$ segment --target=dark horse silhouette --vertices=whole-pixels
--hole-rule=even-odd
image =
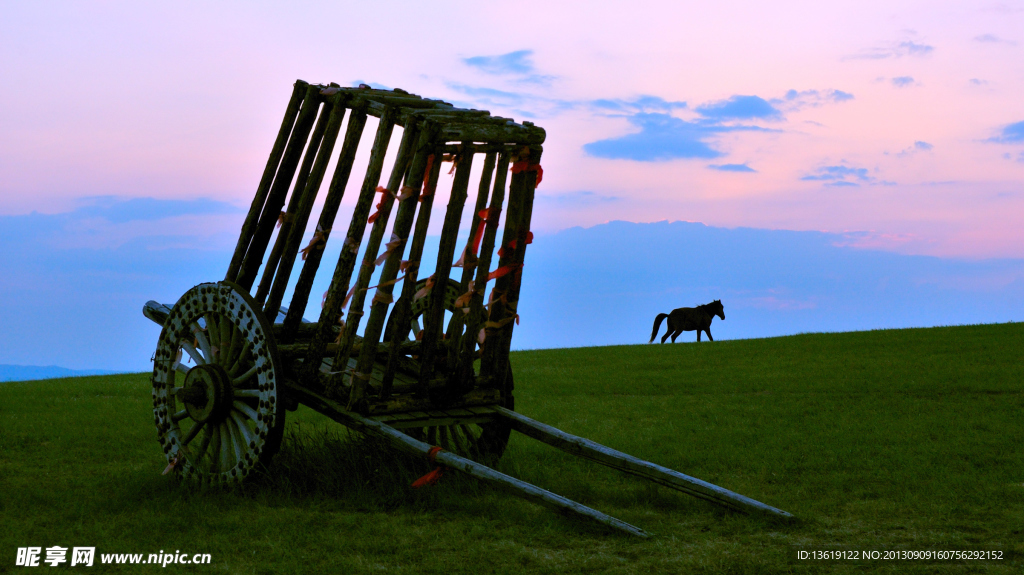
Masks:
[[[706,332],[709,340],[713,341],[710,331],[713,316],[716,315],[725,320],[724,308],[720,300],[716,300],[710,303],[691,308],[680,308],[673,310],[670,314],[660,313],[655,320],[650,343],[653,342],[659,330],[662,321],[667,318],[667,331],[661,339],[662,344],[670,335],[673,342],[684,331],[697,331],[697,341],[701,341],[701,331]]]

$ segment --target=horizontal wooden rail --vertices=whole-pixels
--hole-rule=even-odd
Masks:
[[[564,451],[637,476],[642,477],[699,498],[743,512],[763,513],[777,518],[794,519],[791,514],[707,482],[617,451],[587,439],[572,435],[501,407],[495,407],[494,412],[508,421],[513,429]]]

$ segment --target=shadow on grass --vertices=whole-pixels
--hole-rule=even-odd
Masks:
[[[450,502],[450,498],[480,493],[479,482],[453,471],[445,472],[437,485],[416,489],[411,483],[434,468],[425,461],[396,451],[386,442],[335,426],[304,425],[298,424],[287,429],[281,448],[268,467],[251,481],[239,487],[239,491],[250,497],[260,498],[269,497],[296,500],[332,500],[345,507],[368,511],[387,511],[402,507],[427,507]]]
[[[437,485],[413,489],[411,482],[434,468],[425,461],[396,451],[386,442],[335,426],[303,425],[289,426],[280,451],[269,467],[252,481],[236,489],[245,496],[270,505],[287,504],[360,512],[396,512],[483,517],[526,524],[539,522],[561,524],[561,529],[607,534],[607,528],[530,504],[524,504],[516,497],[456,471],[446,471]],[[500,471],[630,522],[649,523],[652,518],[663,517],[674,523],[695,524],[748,522],[746,529],[796,529],[803,523],[779,521],[769,517],[750,517],[590,462],[555,453],[554,461],[536,460],[527,449],[512,446],[494,468]]]

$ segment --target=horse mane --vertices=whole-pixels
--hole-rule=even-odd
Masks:
[[[714,315],[717,310],[724,309],[720,300],[716,300],[706,304],[696,306],[697,308],[702,310],[706,312],[710,315]]]

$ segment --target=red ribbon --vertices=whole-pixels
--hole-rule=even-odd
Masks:
[[[435,276],[431,274],[427,279],[424,287],[417,291],[414,296],[414,302],[424,297],[430,293],[435,283]]]
[[[480,219],[472,244],[472,252],[475,256],[478,252],[478,251],[486,225],[492,217],[497,218],[500,214],[500,210],[493,208],[488,208],[477,213]]]
[[[180,452],[174,456],[169,463],[162,473],[162,475],[166,475],[175,469],[175,467],[183,460],[182,455]]]
[[[434,194],[434,188],[430,186],[430,177],[435,156],[432,153],[427,159],[426,169],[424,173],[423,186],[423,190],[417,200],[421,202],[426,198]]]
[[[517,239],[513,239],[505,246],[501,248],[498,252],[499,257],[503,257],[510,254],[509,250],[515,250],[517,246]],[[534,237],[532,231],[528,231],[526,237],[526,245],[532,244]]]
[[[426,188],[429,184],[430,173],[432,169],[434,159],[434,155],[432,154],[428,156],[425,170],[423,184]]]
[[[330,232],[330,230],[322,230],[319,225],[318,226],[308,245],[301,250],[302,260],[306,260],[310,252],[314,249],[323,249],[323,245],[320,244],[326,244],[326,234]]]
[[[452,267],[464,267],[465,260],[467,253],[475,257],[477,255],[484,231],[492,212],[492,209],[482,209],[478,213],[480,220],[473,236],[470,240],[459,259]],[[495,213],[500,215],[500,210],[494,210]]]
[[[418,488],[427,485],[435,485],[443,475],[443,467],[439,466],[432,471],[421,477],[412,483],[412,488]],[[436,463],[436,457],[439,452],[443,451],[441,447],[433,446],[428,452],[428,457],[432,463]]]
[[[380,266],[390,255],[396,248],[400,247],[404,240],[400,238],[393,232],[391,236],[391,240],[385,244],[386,249],[375,261],[375,266]]]
[[[379,218],[382,206],[388,194],[394,195],[393,192],[382,186],[378,186],[375,191],[375,193],[382,193],[381,199],[376,205],[376,211],[370,215],[367,221],[368,224],[372,224]]]
[[[536,171],[536,178],[535,187],[539,186],[543,177],[543,167],[539,164],[529,164],[527,160],[521,160],[513,163],[511,170],[513,174],[525,171]]]
[[[511,272],[523,267],[523,264],[518,264],[516,265],[510,264],[508,265],[502,266],[496,269],[489,274],[486,281],[499,278]]]
[[[475,292],[474,285],[475,281],[470,279],[467,292],[459,296],[455,301],[453,305],[457,308],[462,308],[462,311],[467,314],[470,312],[468,307]]]

